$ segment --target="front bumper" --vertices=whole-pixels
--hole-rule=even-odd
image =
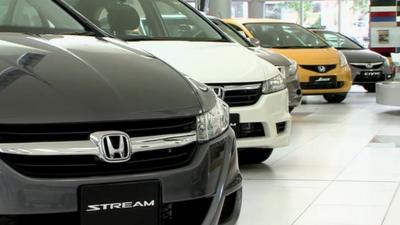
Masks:
[[[334,70],[329,71],[326,73],[319,73],[315,72],[299,67],[298,72],[303,95],[313,95],[332,94],[347,93],[350,89],[352,85],[352,76],[351,71],[349,66],[341,67],[337,66]],[[328,84],[321,82],[311,82],[311,76],[325,77],[323,76],[336,76],[336,82],[332,84]]]
[[[300,105],[301,104],[302,96],[302,92],[299,81],[296,79],[292,79],[294,80],[287,81],[286,84],[288,89],[289,95],[289,107],[294,108]]]
[[[257,133],[257,135],[248,135],[244,138],[242,134],[237,134],[237,144],[238,148],[274,148],[286,146],[288,145],[291,132],[291,116],[288,111],[289,106],[288,101],[288,90],[286,89],[272,94],[262,95],[256,104],[250,106],[240,107],[231,107],[230,109],[231,113],[238,114],[240,115],[240,120],[241,128],[245,133],[247,128],[252,129],[251,126],[257,124],[261,127],[262,131]]]
[[[379,82],[390,80],[393,80],[394,76],[390,70],[389,68],[384,68],[384,66],[378,69],[362,69],[352,66],[351,65],[351,69],[353,78],[353,84],[373,84]],[[381,76],[372,77],[368,77],[362,76],[361,72],[382,72]]]
[[[184,167],[170,170],[119,176],[59,179],[41,178],[33,178],[22,175],[0,160],[0,203],[0,224],[32,225],[63,224],[79,224],[78,205],[78,189],[81,185],[127,182],[159,179],[162,185],[163,215],[164,224],[196,224],[213,225],[222,224],[231,225],[235,224],[240,211],[241,201],[241,176],[238,170],[235,137],[232,129],[228,129],[225,133],[213,140],[203,144],[198,144],[195,154],[190,164]],[[203,202],[202,207],[205,215],[195,217],[190,221],[186,221],[191,211],[198,207],[198,201]],[[173,212],[175,208],[181,211]],[[187,208],[190,204],[193,208]],[[188,209],[186,214],[185,209]]]

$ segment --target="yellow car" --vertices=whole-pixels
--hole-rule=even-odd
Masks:
[[[255,38],[259,40],[261,47],[271,49],[276,52],[284,55],[296,61],[299,66],[298,72],[302,90],[304,95],[323,95],[326,100],[331,103],[341,103],[345,98],[352,85],[352,77],[351,70],[344,55],[329,45],[319,37],[301,26],[294,23],[284,22],[279,20],[263,19],[225,19],[224,21],[229,24],[250,39]]]

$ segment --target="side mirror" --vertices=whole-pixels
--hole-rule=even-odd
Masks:
[[[249,38],[250,43],[257,47],[259,47],[261,45],[260,41],[256,38]]]

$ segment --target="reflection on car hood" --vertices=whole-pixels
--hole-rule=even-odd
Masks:
[[[0,124],[7,123],[54,123],[100,121],[129,120],[147,119],[194,115],[198,114],[201,108],[200,103],[193,89],[183,77],[164,63],[152,57],[129,50],[122,42],[110,39],[106,40],[93,37],[75,36],[59,36],[53,35],[33,36],[9,33],[0,33]]]
[[[235,43],[207,42],[171,41],[142,41],[140,42],[130,42],[130,45],[147,51],[171,65],[179,71],[203,83],[232,83],[255,82],[263,81],[279,74],[279,72],[273,65],[258,58],[255,54],[244,47]]]
[[[346,57],[348,62],[351,63],[367,63],[384,62],[384,57],[379,54],[370,50],[366,49],[362,50],[341,50]]]
[[[306,49],[282,49],[274,48],[273,51],[277,52],[284,55],[289,58],[294,60],[300,65],[323,65],[338,64],[339,62],[339,55],[337,50],[333,48],[328,48]]]

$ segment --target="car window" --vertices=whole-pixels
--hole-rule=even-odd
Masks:
[[[233,28],[238,32],[244,37],[248,37],[244,31],[239,27],[233,24],[229,24],[229,26]]]
[[[138,25],[135,29],[125,30],[123,35],[141,37],[151,35],[153,34],[152,30],[149,28],[147,24],[148,20],[141,5],[138,0],[129,0],[124,3],[125,5],[130,7],[135,10],[138,16],[138,20],[139,24]],[[109,33],[114,33],[115,31],[113,28],[112,24],[110,24],[109,15],[110,17],[110,9],[107,7],[110,6],[106,4],[101,6],[98,10],[99,11],[98,16],[94,15],[89,18],[90,19],[97,25],[101,28]],[[75,2],[79,3],[79,1]]]
[[[111,34],[125,40],[133,41],[136,40],[178,40],[201,41],[227,41],[220,35],[216,29],[209,24],[181,1],[159,0],[99,0],[95,1],[89,0],[67,0],[67,3],[74,7],[93,22]],[[120,16],[115,20],[112,18]]]
[[[228,25],[223,22],[216,19],[217,20],[212,20],[226,35],[241,45],[247,47],[251,47],[251,44],[245,40],[244,39],[246,38],[239,33],[232,27]]]
[[[36,8],[24,1],[18,0],[15,8],[15,12],[12,19],[13,20],[15,25],[19,26],[32,27],[42,27],[45,21],[41,21],[41,19],[39,13]]]
[[[15,31],[27,33],[53,33],[76,32],[84,32],[85,28],[76,20],[51,0],[1,0],[0,7],[0,30],[3,32],[11,32]]]
[[[172,7],[164,2],[160,1],[156,1],[155,4],[161,15],[163,24],[165,27],[169,37],[185,37],[189,38],[196,34],[196,33],[201,32],[201,27],[200,27],[186,16],[176,9]]]
[[[1,21],[5,20],[10,4],[13,0],[3,0],[1,1],[0,2],[0,21]]]
[[[322,39],[315,34],[295,24],[268,23],[248,23],[250,24],[245,24],[246,28],[258,39],[259,39],[262,47],[269,48],[323,48],[329,46]]]
[[[341,49],[362,49],[362,47],[354,42],[348,38],[339,34],[338,34],[331,32],[318,32],[329,44],[336,48]]]

